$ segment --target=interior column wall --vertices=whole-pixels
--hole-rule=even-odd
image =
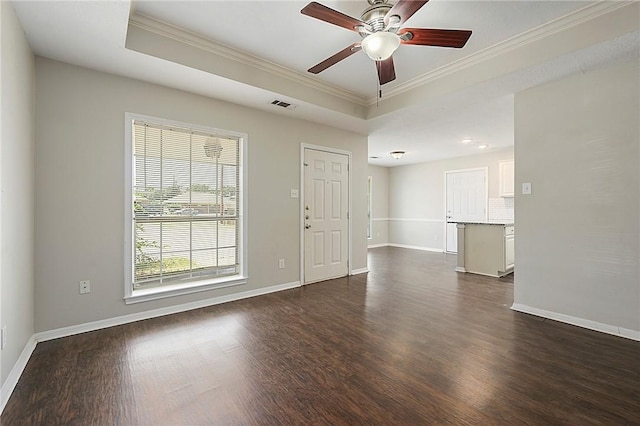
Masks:
[[[515,308],[614,333],[633,334],[640,339],[640,249],[639,205],[640,199],[639,103],[640,97],[640,66],[637,60],[586,73],[582,73],[518,93],[515,98],[515,138],[516,188],[526,181],[532,184],[532,195],[517,194],[515,206],[517,234],[516,243]]]

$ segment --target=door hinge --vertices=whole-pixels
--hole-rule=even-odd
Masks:
[[[347,214],[347,219],[350,219],[350,215],[348,211]]]

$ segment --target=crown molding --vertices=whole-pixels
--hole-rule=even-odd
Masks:
[[[521,48],[554,34],[586,22],[634,3],[634,0],[613,1],[602,0],[597,3],[587,6],[569,14],[551,21],[477,52],[414,78],[385,91],[385,98],[387,99],[415,89],[421,86],[435,81],[448,75],[474,66],[508,52]],[[377,99],[373,97],[367,100],[367,107],[375,105]]]
[[[354,93],[339,87],[325,83],[288,68],[247,53],[213,41],[195,33],[166,22],[137,13],[130,16],[129,25],[163,36],[188,45],[257,69],[261,71],[273,74],[288,80],[356,104],[365,107],[366,99]]]

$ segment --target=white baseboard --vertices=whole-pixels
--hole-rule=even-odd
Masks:
[[[364,273],[368,273],[369,271],[368,267],[366,267],[364,268],[356,269],[351,271],[351,275],[355,275]]]
[[[625,328],[613,325],[607,324],[585,319],[532,307],[525,305],[514,303],[511,307],[512,310],[530,314],[577,326],[584,328],[601,332],[637,341],[640,341],[640,331]]]
[[[19,379],[25,368],[31,356],[37,345],[37,341],[34,334],[27,342],[23,350],[7,378],[0,391],[0,414],[2,414],[4,408],[17,384]]]
[[[41,342],[82,333],[138,321],[182,312],[205,307],[229,302],[253,297],[285,290],[302,286],[299,281],[287,283],[226,295],[188,303],[151,310],[82,324],[36,333],[35,337],[37,342]]]
[[[381,244],[374,244],[368,245],[368,249],[374,248],[385,247],[389,246],[389,244],[387,243],[383,243]]]
[[[400,244],[389,243],[388,246],[402,248],[412,249],[417,250],[428,251],[433,252],[444,253],[444,250],[440,248],[436,248],[417,246],[410,245]]]

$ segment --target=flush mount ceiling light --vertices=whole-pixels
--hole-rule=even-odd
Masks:
[[[464,139],[463,138],[461,142],[464,144],[467,144],[472,142],[472,139],[468,138]]]
[[[405,151],[394,151],[390,152],[390,154],[393,158],[397,160],[401,158],[405,153]]]
[[[477,148],[480,149],[486,149],[490,146],[486,144],[480,144],[482,145],[478,145]]]
[[[366,36],[362,41],[361,46],[363,51],[374,61],[383,61],[389,58],[400,45],[400,38],[397,34],[390,32],[376,32]]]

